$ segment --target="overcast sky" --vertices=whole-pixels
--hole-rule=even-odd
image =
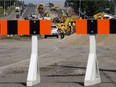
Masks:
[[[36,3],[34,4],[43,3],[47,3],[51,2],[54,3],[63,4],[65,0],[24,0],[26,4],[27,3]]]

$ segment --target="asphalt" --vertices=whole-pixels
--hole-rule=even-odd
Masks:
[[[27,7],[25,11],[22,16],[24,18],[28,15],[35,12],[36,8],[37,7]]]
[[[89,51],[89,47],[88,45],[84,46],[74,45],[68,44],[64,42],[61,42],[61,40],[54,38],[47,38],[49,39],[44,39],[38,40],[39,45],[38,49],[39,49],[38,53],[39,63],[41,75],[41,83],[34,86],[32,87],[83,87],[85,74],[86,70],[86,66],[88,58]],[[31,40],[20,41],[14,40],[8,40],[4,39],[6,40],[0,40],[0,83],[0,87],[26,87],[26,82],[29,64],[29,61],[31,53]],[[102,82],[99,84],[91,86],[89,87],[116,87],[116,63],[115,65],[116,57],[116,47],[114,46],[107,46],[99,47],[98,45],[97,50],[97,55],[100,71]]]
[[[21,18],[24,18],[28,15],[35,12],[36,7],[26,7],[26,8],[23,13]],[[13,11],[10,15],[0,18],[0,19],[7,20],[17,20],[16,17],[17,12]]]
[[[88,60],[89,48],[88,44],[84,43],[86,44],[83,46],[68,44],[66,42],[62,42],[60,39],[52,38],[47,38],[49,39],[44,39],[38,40],[39,45],[38,49],[39,49],[38,53],[39,63],[41,75],[41,83],[34,86],[32,87],[84,87],[84,79],[86,70],[87,60]],[[26,40],[13,40],[4,39],[0,40],[0,87],[26,87],[26,82],[28,71],[30,58],[31,52],[31,41],[30,39]],[[116,87],[116,57],[116,46],[101,46],[103,47],[98,46],[97,49],[97,55],[101,78],[102,82],[99,84],[94,85],[88,87]],[[29,7],[24,11],[23,17],[33,12],[35,8]],[[8,17],[8,19],[13,19],[15,16],[15,12]],[[77,39],[78,41],[80,40],[78,39]]]

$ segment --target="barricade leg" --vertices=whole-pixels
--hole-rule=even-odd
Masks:
[[[32,86],[37,84],[40,83],[40,72],[39,67],[38,54],[38,40],[37,36],[32,36],[32,50],[30,62],[28,73],[27,82],[27,86]]]
[[[88,59],[87,67],[86,72],[84,83],[85,86],[88,86],[100,83],[101,82],[101,78],[100,77],[98,63],[96,53],[96,39],[95,35],[90,35],[89,39],[90,37],[90,51]]]

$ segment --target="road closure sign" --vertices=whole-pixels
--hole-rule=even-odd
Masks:
[[[80,20],[76,20],[76,33],[79,34],[116,34],[116,28],[115,30],[116,26],[116,20],[114,19],[100,19],[96,20],[92,19],[94,20],[80,19],[82,20],[78,19]]]
[[[18,35],[37,35],[41,34],[39,35],[46,34],[51,34],[51,20],[0,20],[0,35],[12,35],[10,34],[15,35],[13,34]]]

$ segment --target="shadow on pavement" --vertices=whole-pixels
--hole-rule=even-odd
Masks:
[[[0,84],[20,84],[24,86],[25,87],[26,87],[26,82],[0,82]]]
[[[85,67],[81,67],[71,66],[66,66],[62,65],[58,65],[56,66],[67,68],[74,68],[83,69],[87,69]],[[116,72],[116,70],[106,69],[98,69],[101,71],[114,72]],[[53,66],[55,65],[50,65]]]
[[[84,82],[55,82],[58,83],[71,83],[78,84],[82,86],[84,86]]]

